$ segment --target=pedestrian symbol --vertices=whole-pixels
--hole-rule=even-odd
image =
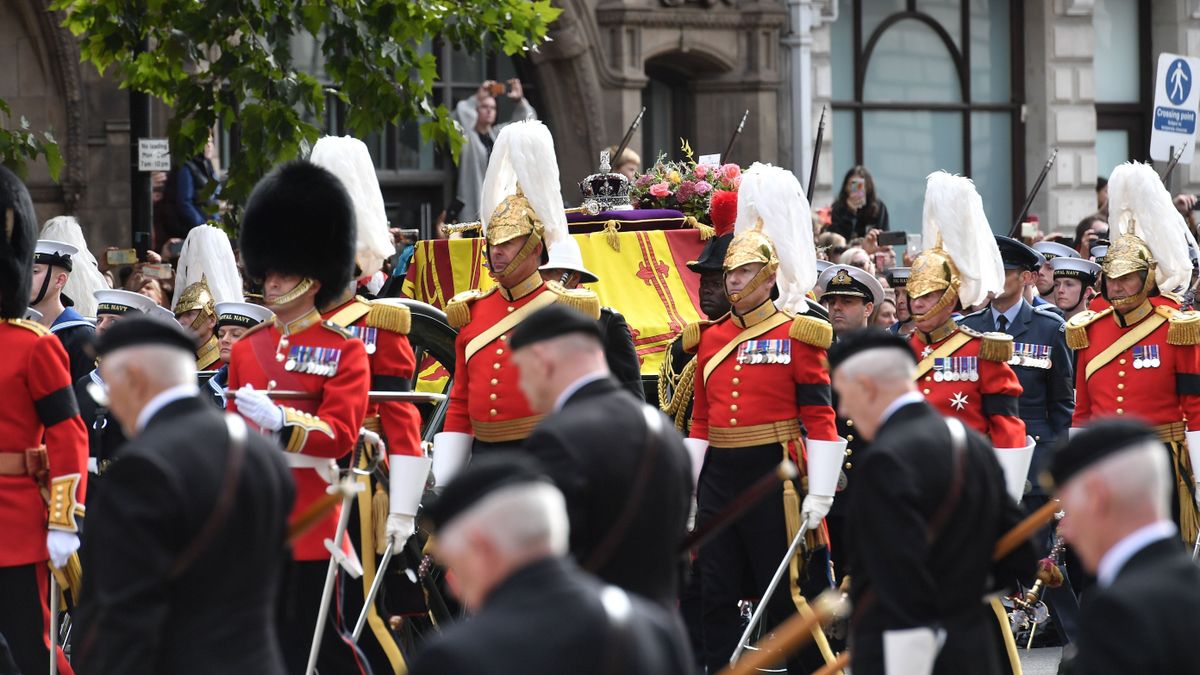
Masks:
[[[1167,87],[1168,98],[1173,105],[1182,105],[1187,98],[1190,92],[1191,69],[1185,59],[1176,59],[1170,66],[1168,70]]]

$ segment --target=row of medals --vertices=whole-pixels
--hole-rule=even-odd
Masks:
[[[1159,345],[1147,345],[1133,348],[1133,365],[1135,369],[1156,368],[1161,365],[1159,350]]]
[[[979,376],[977,365],[977,357],[947,357],[935,360],[933,377],[936,382],[979,381]]]

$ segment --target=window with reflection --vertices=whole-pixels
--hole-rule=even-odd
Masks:
[[[860,163],[873,174],[878,195],[887,205],[892,229],[920,232],[925,176],[939,169],[967,175],[975,180],[994,231],[1006,232],[1023,196],[1014,186],[1024,186],[1020,114],[1023,92],[1022,3],[1015,0],[839,0],[839,20],[832,25],[831,48],[832,68],[834,193],[839,192],[845,171]]]

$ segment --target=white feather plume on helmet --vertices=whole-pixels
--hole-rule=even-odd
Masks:
[[[396,252],[389,234],[385,206],[374,165],[367,147],[363,142],[350,136],[338,137],[327,136],[317,140],[308,160],[328,170],[339,178],[354,204],[357,239],[356,262],[360,271],[359,278],[370,277],[382,269],[385,261]]]
[[[39,238],[63,242],[75,246],[79,251],[72,256],[72,269],[63,291],[73,302],[77,312],[84,316],[95,317],[97,308],[94,292],[98,290],[107,289],[109,285],[104,275],[99,271],[97,261],[90,251],[86,240],[76,219],[72,216],[57,216],[49,220],[44,224]]]
[[[521,191],[543,226],[542,239],[549,249],[568,235],[566,216],[562,198],[558,166],[553,139],[549,130],[541,121],[527,120],[508,124],[500,132],[493,147],[481,192],[481,220],[485,237],[496,210],[505,199]]]
[[[761,219],[761,230],[772,241],[779,264],[775,283],[779,293],[776,304],[780,309],[799,314],[809,310],[805,296],[814,286],[817,278],[815,249],[813,240],[811,207],[799,182],[792,172],[784,168],[756,162],[743,173],[738,192],[737,216],[734,227],[735,242],[731,242],[730,251],[734,250],[738,234],[756,229]]]
[[[979,195],[971,179],[937,170],[928,176],[924,202],[922,239],[930,249],[940,247],[952,260],[960,281],[958,296],[964,308],[981,304],[987,299],[989,293],[999,294],[1004,288],[1004,272],[1003,263]]]
[[[201,225],[190,230],[182,246],[176,272],[175,284],[171,307],[178,307],[181,298],[190,286],[205,279],[215,302],[244,302],[242,281],[228,236],[222,229],[209,225]]]
[[[1170,292],[1185,288],[1190,284],[1191,264],[1188,248],[1194,241],[1183,218],[1174,205],[1171,197],[1158,175],[1150,165],[1136,162],[1128,162],[1114,168],[1108,182],[1110,221],[1122,235],[1131,234],[1144,242],[1156,262],[1156,281],[1159,289]]]

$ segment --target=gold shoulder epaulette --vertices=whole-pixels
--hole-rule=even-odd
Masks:
[[[979,335],[981,342],[979,356],[982,359],[995,362],[1007,362],[1012,358],[1014,351],[1013,339],[1010,334],[999,332],[986,332]]]
[[[1175,303],[1177,307],[1182,306],[1184,302],[1184,298],[1180,295],[1173,292],[1159,291],[1160,296],[1170,300]]]
[[[1156,312],[1168,319],[1168,329],[1167,342],[1172,345],[1191,346],[1200,343],[1200,312],[1194,311],[1184,311],[1164,306],[1156,307]]]
[[[599,319],[601,306],[598,296],[592,291],[584,288],[568,289],[555,282],[548,282],[547,287],[558,296],[557,302],[564,304],[590,317],[594,320]]]
[[[828,349],[832,343],[833,331],[831,324],[818,318],[804,314],[793,317],[788,337],[822,349]]]
[[[694,354],[699,344],[703,330],[715,322],[707,320],[700,320],[686,325],[680,335],[683,351],[690,354]],[[670,360],[668,355],[667,361]]]
[[[1087,333],[1087,327],[1099,319],[1111,313],[1113,308],[1108,307],[1100,311],[1085,310],[1069,319],[1066,325],[1066,341],[1069,348],[1076,351],[1087,348],[1089,344]]]
[[[470,304],[486,296],[489,292],[483,292],[476,288],[458,293],[447,302],[445,309],[447,320],[451,327],[459,329],[466,325],[470,320]]]
[[[321,326],[341,336],[346,339],[354,338],[356,336],[348,330],[330,321],[326,320],[321,322]]]
[[[411,313],[409,307],[397,300],[389,299],[377,299],[369,302],[370,310],[366,318],[366,326],[407,336],[411,328]]]
[[[31,331],[40,336],[50,335],[51,331],[37,322],[24,319],[8,319],[7,322],[11,324]]]

